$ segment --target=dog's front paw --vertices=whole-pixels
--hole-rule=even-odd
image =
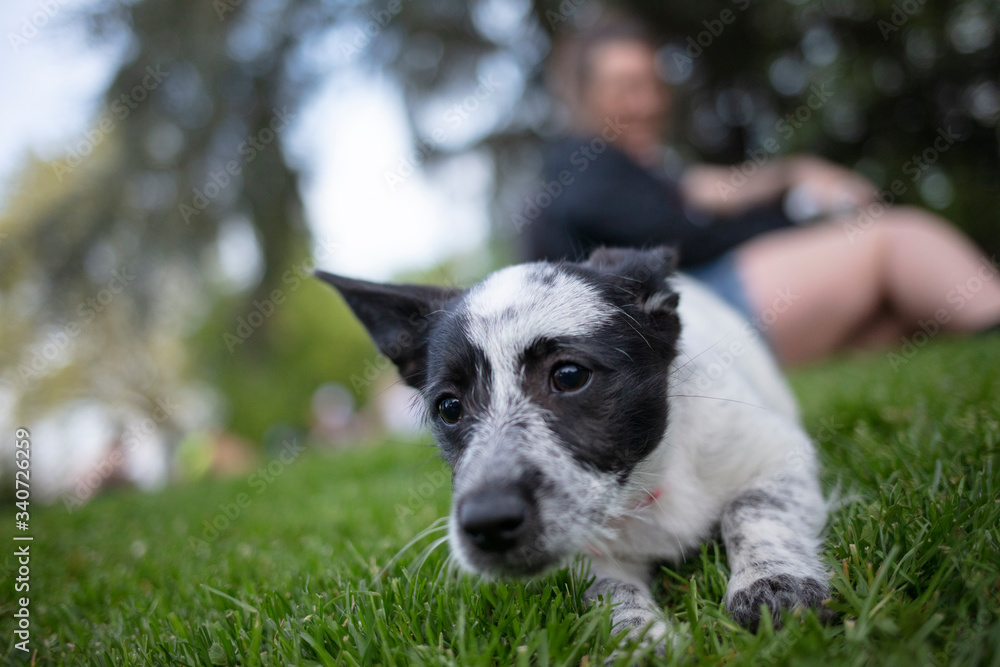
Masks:
[[[628,628],[628,632],[622,640],[621,647],[605,659],[604,663],[605,667],[610,667],[616,664],[621,664],[621,658],[628,655],[628,661],[624,664],[632,664],[636,657],[635,653],[637,649],[645,653],[644,649],[651,649],[658,656],[665,656],[667,652],[667,642],[672,642],[674,638],[669,625],[655,614],[646,613],[644,614],[632,614],[623,618],[612,617],[615,630],[620,631]]]
[[[667,655],[668,647],[676,653],[680,637],[670,624],[659,615],[654,613],[634,614],[622,617],[613,615],[613,627],[615,631],[627,631],[618,648],[604,662],[605,667],[620,664],[632,665],[642,656],[656,655],[662,657]]]
[[[646,587],[611,579],[605,578],[596,580],[584,595],[591,604],[602,600],[611,606],[612,631],[617,634],[624,633],[619,642],[619,648],[606,659],[605,665],[624,664],[634,664],[637,659],[654,653],[660,656],[666,655],[668,646],[677,650],[679,636],[654,603]]]
[[[822,602],[828,597],[828,588],[826,582],[810,577],[802,577],[786,574],[776,574],[757,579],[747,586],[734,592],[730,598],[727,605],[729,612],[737,622],[755,632],[761,618],[763,605],[767,605],[771,613],[774,627],[779,628],[781,622],[780,609],[790,609],[801,606],[820,607]]]

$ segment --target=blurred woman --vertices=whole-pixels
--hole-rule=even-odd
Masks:
[[[543,187],[549,191],[536,217],[523,229],[531,259],[579,259],[597,245],[632,246],[675,245],[680,251],[680,268],[703,281],[762,330],[778,357],[787,365],[815,360],[843,348],[896,344],[919,329],[970,333],[1000,325],[1000,277],[996,266],[948,222],[920,208],[881,205],[874,185],[856,173],[813,156],[769,157],[735,175],[730,167],[695,165],[675,169],[662,142],[670,124],[671,92],[656,71],[656,44],[640,27],[617,22],[582,37],[572,57],[575,72],[559,86],[572,114],[573,134],[549,147],[543,172]],[[814,224],[796,224],[788,215],[791,208]]]

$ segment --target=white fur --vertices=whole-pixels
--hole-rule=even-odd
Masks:
[[[468,337],[483,350],[493,365],[511,365],[526,346],[541,337],[585,335],[605,323],[613,314],[612,308],[600,300],[594,288],[582,281],[556,269],[552,264],[539,263],[512,266],[494,273],[470,290],[464,302],[464,311],[470,318]],[[545,284],[544,279],[550,279],[551,283]]]
[[[755,492],[795,508],[785,515],[779,507],[744,514],[731,510],[730,532],[749,547],[729,550],[732,575],[726,601],[752,593],[754,583],[769,576],[788,575],[826,581],[817,555],[825,511],[812,444],[799,424],[796,404],[760,333],[706,288],[683,274],[670,280],[680,296],[681,335],[678,354],[668,374],[668,429],[656,450],[635,468],[626,485],[580,466],[546,428],[541,411],[524,394],[517,360],[524,349],[541,337],[584,336],[610,321],[615,311],[591,286],[549,264],[528,264],[501,270],[470,290],[459,311],[468,321],[467,335],[485,354],[493,370],[489,404],[454,473],[456,503],[467,490],[487,487],[495,480],[516,479],[525,465],[541,466],[565,496],[539,499],[539,514],[560,541],[550,549],[566,557],[581,551],[589,553],[598,593],[609,596],[622,607],[616,621],[628,626],[650,625],[657,641],[665,641],[667,632],[649,596],[648,571],[657,560],[679,561],[713,535],[735,498]],[[458,536],[460,530],[453,512],[449,524],[452,549],[460,564],[474,570]],[[669,300],[654,294],[645,305],[649,309],[669,307]],[[528,424],[529,435],[508,433],[514,420]],[[653,503],[641,503],[655,489],[661,493]],[[594,516],[604,516],[603,525],[594,525]]]
[[[769,540],[793,537],[804,541],[808,550],[816,551],[826,511],[816,478],[817,466],[812,445],[799,424],[795,402],[760,333],[698,282],[680,275],[672,281],[680,296],[679,314],[682,326],[679,354],[672,367],[668,400],[670,412],[668,429],[659,449],[634,473],[635,498],[656,487],[662,492],[657,500],[639,511],[624,512],[609,524],[616,537],[600,541],[599,555],[590,556],[595,575],[646,587],[648,565],[659,560],[679,561],[711,536],[725,507],[742,492],[751,489],[773,490],[790,478],[807,480],[795,499],[807,507],[802,525],[768,521],[749,528],[748,539]],[[741,589],[766,572],[734,572],[729,591]],[[804,574],[825,578],[821,566],[806,563]]]

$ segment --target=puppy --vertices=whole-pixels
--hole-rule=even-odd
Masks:
[[[724,604],[736,621],[754,630],[766,605],[772,612],[801,605],[817,606],[828,596],[828,576],[818,555],[826,508],[818,480],[814,449],[798,420],[796,405],[775,363],[753,328],[700,284],[673,271],[673,252],[663,248],[648,251],[598,249],[583,263],[532,263],[502,269],[468,290],[409,285],[374,284],[319,272],[318,276],[336,288],[405,381],[420,392],[429,425],[453,474],[453,498],[448,527],[450,548],[463,569],[489,576],[529,576],[563,565],[582,553],[596,579],[585,596],[611,602],[614,627],[661,646],[672,638],[669,626],[651,596],[649,586],[656,562],[679,562],[706,540],[722,536],[731,571]]]

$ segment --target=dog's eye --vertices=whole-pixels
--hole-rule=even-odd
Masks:
[[[443,421],[449,424],[454,424],[458,422],[462,414],[462,405],[459,399],[452,397],[447,397],[440,400],[437,406],[439,415]]]
[[[566,363],[555,367],[552,373],[551,380],[553,388],[559,392],[571,392],[576,391],[584,387],[591,376],[591,372],[587,369],[576,364],[570,363]]]

